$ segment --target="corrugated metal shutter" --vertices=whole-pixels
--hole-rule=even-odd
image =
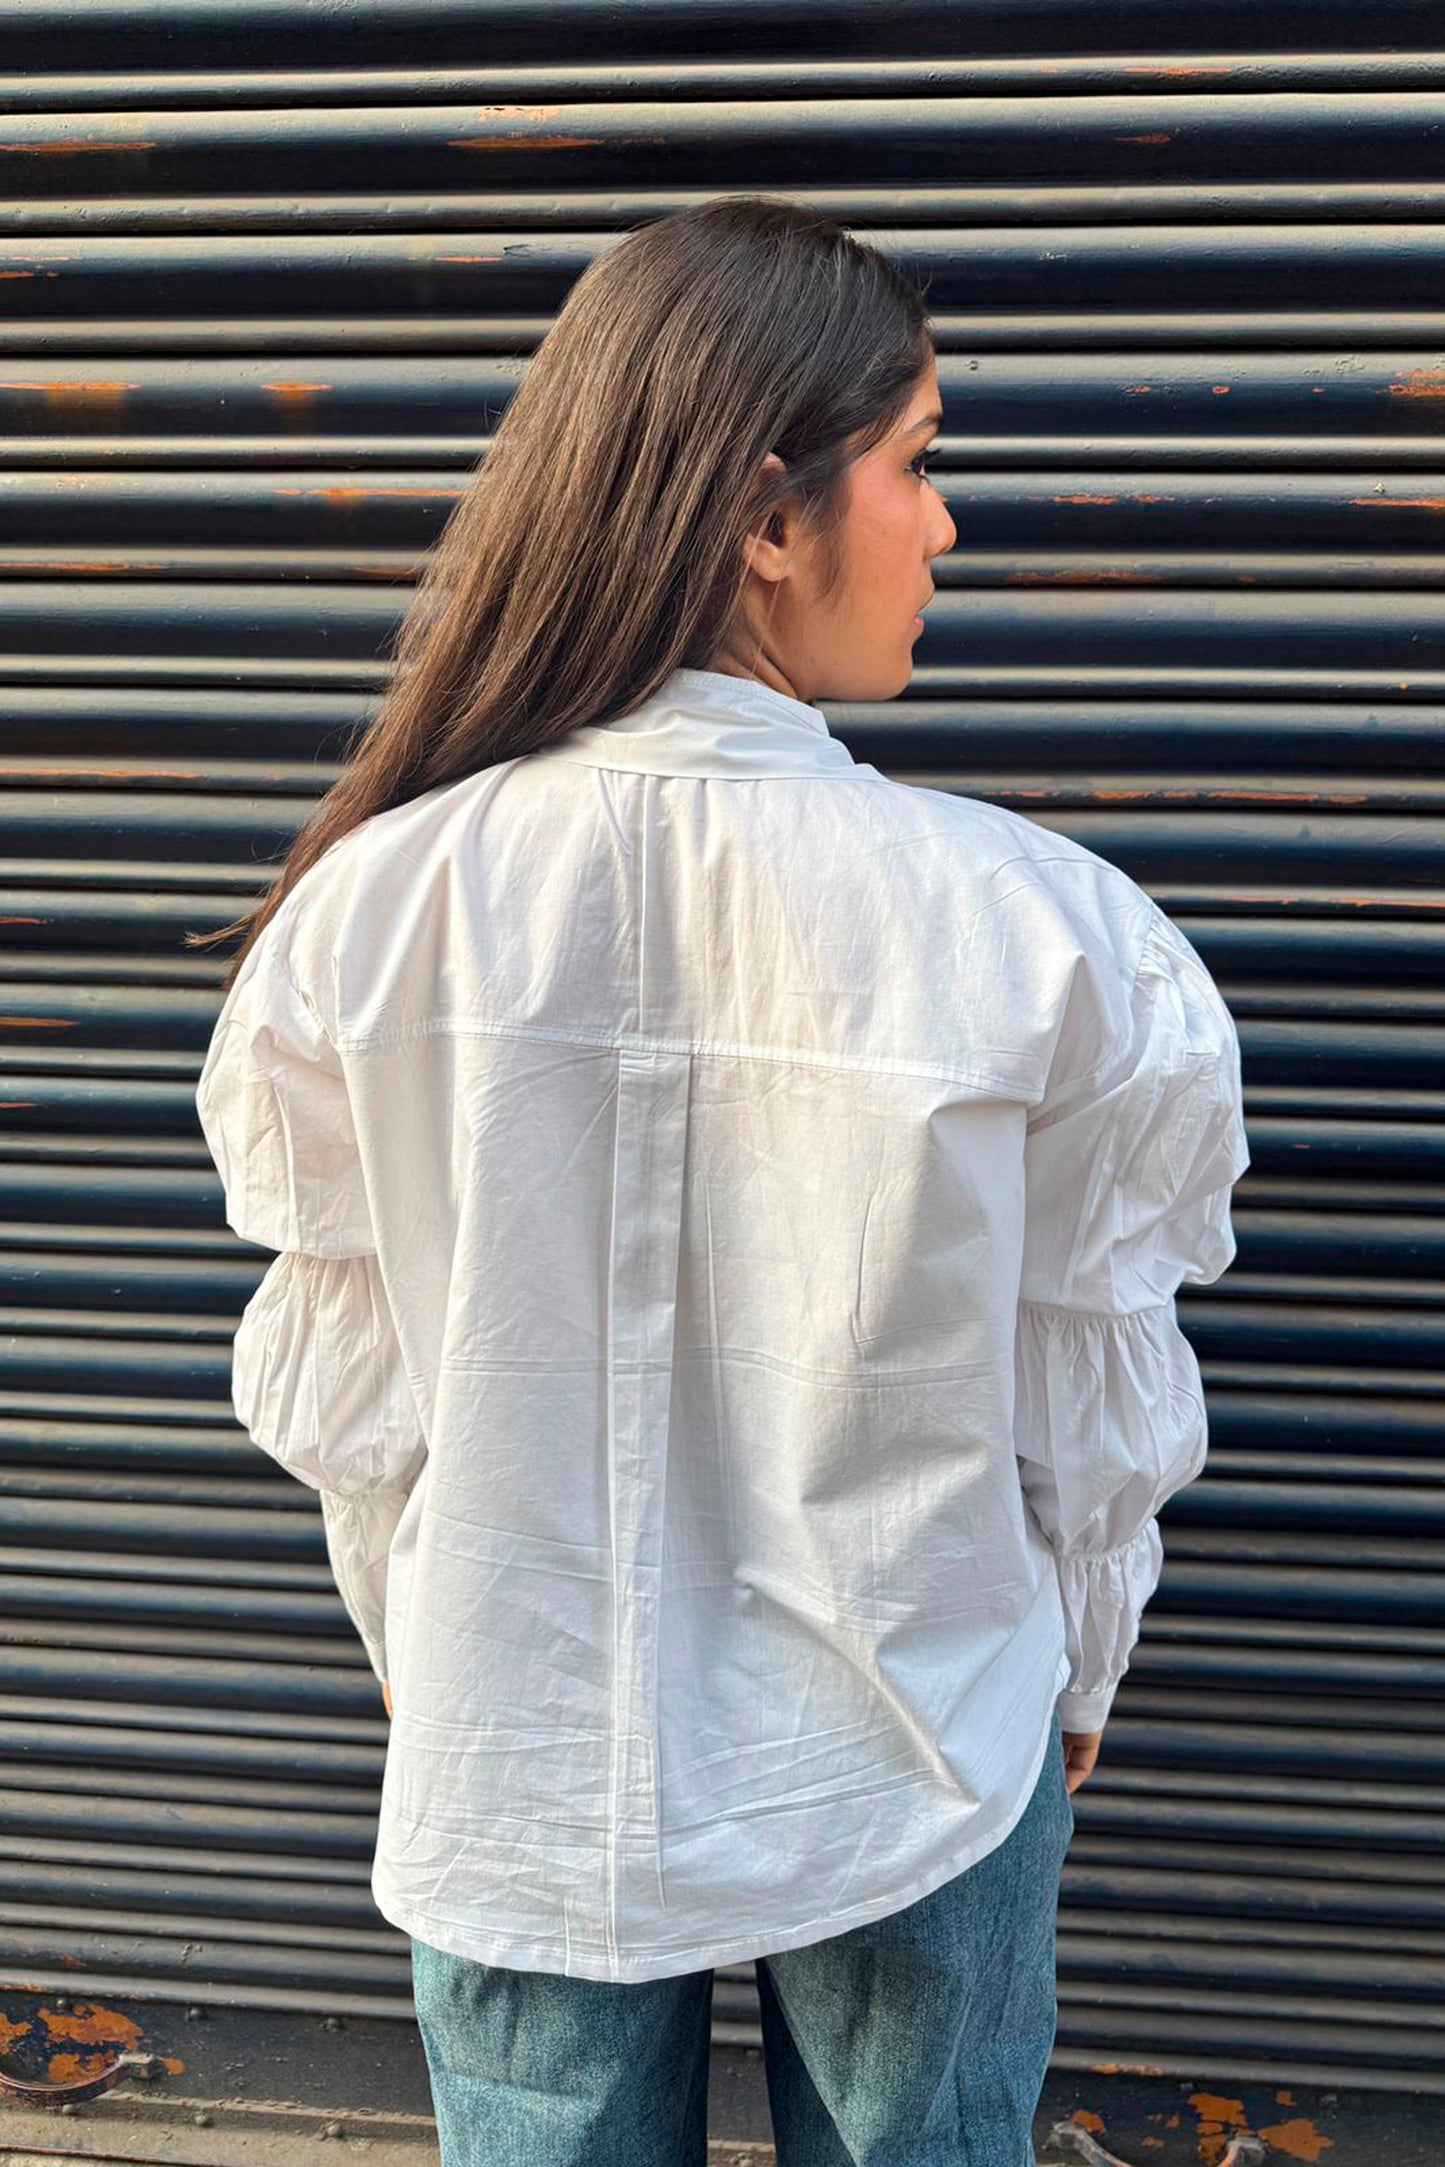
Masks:
[[[1242,1029],[1254,1164],[1237,1195],[1238,1264],[1180,1308],[1208,1382],[1214,1447],[1205,1477],[1166,1511],[1167,1570],[1078,1817],[1061,1905],[1059,2061],[1442,2091],[1441,1549],[1442,859],[1445,46],[1426,6],[1216,6],[1201,52],[1173,6],[1049,4],[576,4],[1,0],[0,710],[3,714],[5,1332],[1,1397],[6,1881],[0,1973],[32,1983],[267,2007],[409,2014],[407,1945],[372,1908],[367,1881],[385,1733],[373,1681],[333,1590],[312,1495],[273,1471],[230,1419],[229,1339],[263,1260],[228,1237],[191,1101],[220,966],[180,945],[253,895],[371,708],[411,578],[571,280],[612,234],[693,199],[760,187],[831,209],[928,275],[948,420],[937,468],[960,532],[906,703],[833,713],[857,753],[901,776],[1014,804],[1125,865],[1175,915],[1214,969]],[[748,1968],[718,1980],[718,2038],[753,2036]]]

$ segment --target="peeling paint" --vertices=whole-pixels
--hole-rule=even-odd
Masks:
[[[1422,369],[1410,372],[1403,381],[1392,381],[1388,386],[1389,391],[1395,396],[1417,398],[1436,398],[1445,397],[1445,371]]]
[[[1249,2129],[1243,2101],[1203,2092],[1189,2094],[1189,2102],[1200,2119],[1197,2134],[1198,2156],[1206,2165],[1220,2158],[1228,2146],[1230,2132]]]
[[[1326,2149],[1333,2148],[1335,2141],[1319,2131],[1315,2124],[1303,2116],[1287,2122],[1261,2127],[1254,2133],[1290,2160],[1317,2161]]]
[[[88,139],[77,137],[16,142],[0,142],[0,152],[19,155],[56,156],[125,153],[130,154],[154,152],[159,146],[155,141],[129,139],[121,137]]]
[[[512,135],[504,134],[486,137],[449,139],[445,147],[471,151],[493,151],[516,148],[549,150],[586,147],[602,148],[606,138],[578,136],[535,136],[523,133]]]
[[[439,483],[431,486],[419,487],[374,488],[352,485],[305,487],[286,486],[272,491],[277,498],[313,498],[329,503],[338,509],[350,509],[365,501],[395,499],[429,499],[441,497],[461,497],[463,489]]]
[[[1006,584],[1024,586],[1069,586],[1102,585],[1140,586],[1162,583],[1163,575],[1130,569],[1106,569],[1092,570],[1080,569],[1053,571],[1022,571],[1006,575]]]
[[[307,409],[319,394],[333,390],[335,386],[329,382],[313,382],[302,380],[275,380],[262,382],[261,389],[286,408],[294,411]]]
[[[40,560],[0,557],[0,570],[12,570],[27,576],[53,573],[62,575],[111,576],[161,575],[175,568],[169,561],[118,560],[90,561],[71,559]]]
[[[98,379],[57,379],[48,381],[0,380],[0,390],[38,396],[52,412],[63,415],[90,409],[104,409],[111,416],[124,411],[129,394],[141,387],[134,381]]]
[[[120,2044],[125,2051],[136,2051],[143,2036],[141,2028],[135,2020],[121,2012],[92,2001],[79,2001],[66,2011],[53,2010],[43,2005],[36,2011],[36,2022],[43,2022],[53,2038],[70,2040],[78,2045]]]
[[[1175,64],[1147,62],[1123,63],[1119,72],[1156,77],[1188,78],[1231,75],[1239,72],[1236,62]]]

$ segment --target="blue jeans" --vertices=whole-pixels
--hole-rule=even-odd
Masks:
[[[1031,2131],[1056,2031],[1056,1925],[1060,1872],[1075,1823],[1055,1716],[1039,1782],[1020,1820],[1003,1843],[937,1890],[896,1913],[814,1944],[756,1959],[766,2079],[780,2167],[1036,2167]],[[411,1940],[416,2013],[428,2064],[443,2167],[706,2167],[712,1970],[634,1984],[503,1969],[445,1953]]]

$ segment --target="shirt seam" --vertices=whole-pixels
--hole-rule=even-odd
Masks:
[[[1109,1309],[1045,1301],[1020,1295],[1018,1307],[1027,1309],[1103,1322],[1122,1323],[1138,1317],[1155,1316],[1169,1311],[1174,1305],[1174,1297],[1130,1310]]]
[[[801,1066],[850,1074],[916,1076],[971,1085],[1020,1102],[1020,1079],[1003,1073],[924,1062],[866,1060],[785,1048],[772,1049],[694,1038],[663,1038],[641,1033],[590,1032],[581,1027],[554,1028],[503,1021],[442,1018],[368,1032],[340,1034],[332,1041],[338,1051],[360,1052],[431,1036],[451,1035],[534,1039],[616,1053],[684,1055]]]

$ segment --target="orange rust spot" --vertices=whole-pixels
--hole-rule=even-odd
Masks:
[[[463,491],[458,487],[449,487],[440,483],[432,487],[371,489],[349,485],[312,488],[284,487],[272,492],[278,497],[301,498],[318,498],[343,509],[349,509],[362,502],[386,499],[427,499],[435,497],[460,496]]]
[[[179,2075],[184,2073],[186,2066],[183,2058],[178,2056],[163,2056],[159,2058],[168,2074]]]
[[[1233,388],[1227,384],[1216,384],[1211,387],[1213,394],[1227,394]]]
[[[1405,380],[1390,383],[1388,389],[1395,395],[1405,397],[1438,398],[1445,395],[1445,372],[1423,369],[1409,372]]]
[[[1153,387],[1147,383],[1139,383],[1124,386],[1125,391],[1132,395],[1147,394]]]
[[[69,401],[80,398],[100,397],[105,398],[118,397],[138,386],[134,383],[115,380],[0,380],[0,389],[14,391],[39,393],[52,400]]]
[[[1200,2117],[1223,2125],[1231,2124],[1237,2127],[1247,2127],[1243,2101],[1197,2091],[1189,2095],[1189,2103]]]
[[[1293,2091],[1282,2089],[1276,2091],[1275,2097],[1278,2104],[1291,2105],[1295,2104]]]
[[[1163,2075],[1167,2073],[1158,2065],[1120,2061],[1089,2065],[1091,2073],[1106,2075],[1130,2074],[1145,2075]]]
[[[13,2020],[0,2008],[0,2052],[9,2051],[17,2041],[28,2035],[29,2029],[28,2023]]]
[[[121,2012],[90,2001],[74,2004],[71,2009],[63,2012],[43,2006],[36,2012],[37,2021],[43,2021],[52,2038],[68,2040],[77,2045],[99,2045],[123,2039],[128,2050],[134,2048],[142,2036],[141,2028],[135,2021]]]
[[[124,408],[128,393],[139,386],[133,382],[117,380],[58,379],[50,382],[0,381],[0,389],[39,393],[47,407],[62,413],[91,408],[104,408],[113,412]]]
[[[1398,507],[1417,508],[1434,511],[1445,511],[1445,497],[1387,497],[1373,496],[1348,500],[1354,506],[1369,508],[1388,508],[1393,509]]]
[[[36,142],[0,143],[0,150],[15,153],[63,156],[73,154],[111,153],[116,152],[147,153],[158,148],[154,142],[145,140],[72,138],[68,139],[49,139]]]
[[[1290,2158],[1306,2161],[1316,2161],[1325,2149],[1334,2147],[1334,2140],[1320,2132],[1314,2123],[1303,2117],[1297,2117],[1291,2121],[1258,2129],[1255,2133],[1270,2146]]]
[[[1105,2127],[1104,2119],[1094,2111],[1084,2108],[1076,2108],[1069,2118],[1070,2122],[1090,2131],[1101,2134]]]
[[[73,1024],[59,1019],[19,1016],[10,1017],[0,1016],[0,1028],[23,1028],[64,1030],[74,1028]]]
[[[0,1110],[34,1110],[39,1102],[21,1101],[11,1100],[11,1101],[0,1100]],[[0,2050],[3,2050],[3,2039],[0,2039]]]
[[[561,106],[528,106],[497,104],[476,109],[476,116],[479,121],[498,120],[514,120],[522,122],[540,122],[555,118]]]
[[[1007,576],[1006,583],[1029,586],[1110,584],[1131,586],[1160,583],[1162,575],[1125,570],[1103,569],[1097,570],[1018,572]]]
[[[47,2080],[54,2083],[63,2083],[98,2074],[113,2056],[113,2050],[95,2049],[86,2054],[64,2052],[48,2055],[45,2066]]]
[[[1155,146],[1167,144],[1172,138],[1169,132],[1151,132],[1153,133],[1131,134],[1118,136],[1114,139],[1119,142]]]
[[[1156,62],[1125,63],[1121,71],[1153,76],[1166,76],[1184,79],[1197,76],[1221,75],[1235,72],[1235,63],[1173,65]]]
[[[37,916],[23,916],[14,914],[0,915],[0,924],[39,924],[48,923],[49,921]]]
[[[552,136],[510,135],[500,134],[487,137],[449,139],[447,147],[473,151],[494,151],[524,143],[528,149],[556,149],[580,147],[601,147],[604,138],[558,135]]]
[[[503,259],[498,255],[439,255],[429,260],[438,264],[461,265],[473,266],[500,263]]]
[[[308,407],[318,394],[333,389],[332,384],[284,380],[264,382],[261,388],[272,395],[285,409],[298,410]]]
[[[147,766],[133,768],[123,765],[112,768],[96,765],[86,772],[104,779],[123,782],[156,779],[196,782],[199,778],[199,770],[165,770]],[[23,767],[12,768],[11,774],[22,774],[26,779],[50,777],[69,778],[75,775],[74,767],[48,769],[39,762],[26,762]],[[13,921],[42,923],[46,921],[37,919]]]
[[[71,559],[43,560],[0,558],[0,568],[10,568],[33,575],[43,573],[126,576],[164,572],[172,568],[162,561],[115,560],[95,562]]]
[[[1112,495],[1100,495],[1085,493],[1056,496],[1051,501],[1059,504],[1078,504],[1111,505],[1118,501],[1117,497]]]

